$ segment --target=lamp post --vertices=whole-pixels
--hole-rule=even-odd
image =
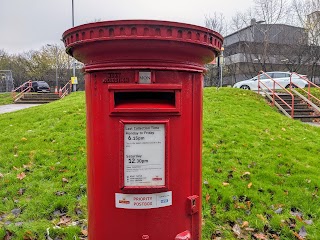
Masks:
[[[223,63],[224,65],[223,55],[224,47],[221,47],[221,53],[219,57],[220,61],[220,66],[219,70],[220,72],[220,87],[222,87],[223,77]]]
[[[74,0],[72,0],[72,27],[74,27]]]
[[[75,67],[76,63],[74,58],[72,58],[73,72],[73,79],[76,79],[76,77],[75,74],[76,76]],[[72,27],[74,27],[75,26],[74,21],[74,0],[72,0]],[[76,90],[76,83],[74,83],[78,81],[73,80],[72,83],[72,91],[75,92]]]
[[[48,47],[54,47],[55,51],[55,77],[56,83],[55,85],[57,89],[58,87],[58,49],[57,45],[55,45],[47,44]]]

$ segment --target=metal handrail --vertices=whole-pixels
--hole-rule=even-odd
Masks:
[[[64,87],[59,89],[59,97],[62,98],[69,94],[71,92],[72,86],[71,80],[67,82]]]
[[[295,72],[292,72],[290,76],[290,89],[292,89],[292,85],[296,85],[294,86],[297,87],[303,91],[303,92],[307,94],[309,102],[310,100],[311,102],[310,97],[314,99],[318,102],[320,103],[320,99],[319,99],[310,93],[310,89],[311,85],[314,87],[318,88],[320,91],[320,87],[313,83],[307,78],[306,77],[299,74]],[[300,87],[294,83],[292,81],[292,75],[294,75],[294,74],[298,76],[300,78],[304,80],[308,83],[308,91],[307,91],[304,89]]]
[[[276,105],[275,104],[275,96],[291,110],[291,118],[294,118],[294,95],[284,87],[277,82],[266,73],[264,71],[260,71],[258,75],[258,93],[260,93],[260,88],[265,94],[269,94],[265,91],[265,89],[260,87],[260,84],[261,84],[267,88],[272,94],[272,106]],[[292,102],[291,106],[282,99],[275,91],[275,86],[277,85],[281,87],[279,88],[281,88],[291,96]],[[273,81],[273,90],[271,89],[262,82],[261,83],[260,76],[261,74],[266,75],[269,79]]]
[[[16,89],[12,90],[12,96],[14,100],[14,102],[18,101],[19,99],[23,97],[25,93],[30,92],[32,88],[32,81],[30,80],[17,87]],[[20,92],[17,94],[15,93]]]

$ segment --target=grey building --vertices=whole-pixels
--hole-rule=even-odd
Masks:
[[[307,16],[307,28],[310,30],[308,31],[309,43],[311,45],[315,45],[320,46],[320,11],[316,11],[314,12],[313,12]]]
[[[258,74],[259,70],[268,71],[287,71],[296,72],[309,75],[311,64],[310,47],[308,43],[308,31],[303,28],[282,24],[266,24],[263,22],[257,22],[253,19],[250,25],[225,37],[224,40],[224,65],[225,63],[223,78],[224,85],[231,85],[239,81],[250,78]]]

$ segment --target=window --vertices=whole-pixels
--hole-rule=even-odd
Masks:
[[[289,77],[289,74],[285,73],[273,73],[273,78],[284,78]]]
[[[270,79],[269,78],[267,75],[263,74],[260,75],[260,80],[266,79]],[[272,75],[267,73],[271,78],[272,76]]]

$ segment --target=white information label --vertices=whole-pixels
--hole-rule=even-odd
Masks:
[[[139,72],[139,83],[142,84],[150,84],[151,82],[151,72]]]
[[[161,186],[165,185],[165,124],[125,124],[124,131],[124,186]]]
[[[171,206],[172,204],[172,193],[173,192],[169,191],[167,192],[151,194],[126,194],[116,193],[115,196],[115,202],[116,208],[135,209],[147,209],[164,207]]]

